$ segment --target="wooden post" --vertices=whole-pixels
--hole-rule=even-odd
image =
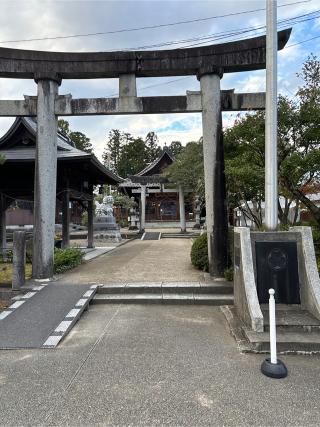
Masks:
[[[63,249],[69,247],[70,243],[70,211],[69,207],[70,199],[70,194],[69,190],[65,190],[62,195],[62,247]]]
[[[12,283],[12,290],[20,290],[21,286],[23,286],[25,282],[25,275],[26,253],[26,235],[25,231],[15,231],[13,234],[13,260]]]

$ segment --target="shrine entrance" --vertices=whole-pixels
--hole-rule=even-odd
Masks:
[[[0,77],[34,79],[37,84],[38,92],[36,97],[26,96],[24,100],[0,100],[0,117],[37,116],[37,137],[35,167],[34,203],[35,209],[33,263],[33,278],[47,278],[53,276],[53,258],[55,227],[55,207],[57,172],[57,120],[58,116],[89,115],[147,114],[202,112],[206,208],[206,220],[208,240],[209,265],[210,273],[215,276],[221,276],[227,263],[227,214],[222,131],[222,111],[242,111],[265,108],[265,93],[236,93],[232,90],[220,91],[220,81],[224,73],[228,73],[264,69],[266,61],[266,37],[262,36],[223,44],[183,49],[135,52],[131,51],[88,53],[71,53],[32,51],[15,49],[0,48]],[[136,77],[159,77],[194,75],[200,80],[200,92],[188,92],[183,96],[137,97]],[[119,98],[109,98],[73,99],[71,95],[58,95],[58,89],[62,79],[94,79],[96,78],[119,78]],[[146,184],[142,180],[139,184],[141,195],[142,219],[146,220]],[[278,32],[278,50],[283,49],[289,39],[291,28]],[[174,216],[174,202],[162,201],[162,215]],[[93,218],[89,218],[88,231],[92,231]],[[3,230],[4,209],[1,210],[1,222]]]

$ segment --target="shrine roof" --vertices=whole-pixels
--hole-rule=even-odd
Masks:
[[[11,163],[34,162],[36,155],[36,141],[37,123],[33,118],[27,117],[18,117],[7,132],[0,139],[0,154],[5,157],[5,164]],[[83,162],[91,164],[91,170],[101,178],[104,176],[105,183],[116,184],[123,180],[108,169],[96,158],[94,154],[85,152],[76,148],[72,140],[60,132],[57,132],[57,156],[58,162],[65,161],[71,161]]]
[[[163,147],[162,151],[158,158],[156,159],[135,175],[138,176],[143,176],[160,175],[161,169],[163,169],[167,166],[173,163],[174,159],[174,158],[170,152],[170,151],[167,146]]]

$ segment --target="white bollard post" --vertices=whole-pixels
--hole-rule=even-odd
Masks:
[[[269,296],[270,294],[269,303],[269,313],[270,343],[271,363],[276,365],[277,361],[277,357],[276,336],[276,328],[275,307],[275,300],[274,296],[275,292],[274,289],[269,289]]]
[[[270,358],[265,359],[261,366],[261,370],[263,374],[269,377],[274,378],[283,378],[287,376],[287,369],[284,363],[279,359],[277,359],[276,329],[275,304],[275,290],[271,288],[269,291],[270,298],[269,299],[269,317],[270,339]]]

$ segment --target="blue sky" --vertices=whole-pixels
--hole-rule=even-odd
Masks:
[[[42,0],[2,0],[0,22],[0,46],[16,48],[58,51],[104,51],[142,46],[208,35],[214,33],[247,27],[257,27],[265,24],[265,12],[261,11],[180,25],[137,31],[85,37],[76,37],[63,39],[16,42],[7,42],[13,40],[62,36],[108,31],[197,19],[264,8],[266,0],[245,0],[177,1],[171,0],[149,1],[92,1],[80,0],[76,1]],[[115,128],[143,137],[150,131],[154,131],[158,134],[161,145],[177,139],[184,143],[198,139],[202,134],[200,114],[180,114],[175,115],[114,116],[80,117],[68,118],[72,130],[82,131],[90,137],[96,153],[100,157],[103,151],[108,132]],[[320,57],[320,37],[312,41],[286,48],[278,54],[278,92],[292,98],[301,81],[296,75],[311,51]],[[144,96],[185,94],[186,90],[199,90],[199,83],[195,76],[184,78],[146,78],[137,80],[138,93]],[[72,93],[73,97],[97,97],[115,95],[118,91],[118,79],[100,79],[98,80],[64,80],[59,90],[60,94]],[[238,92],[265,91],[265,70],[234,74],[225,74],[221,82],[222,89],[234,88]],[[0,91],[2,99],[21,99],[23,94],[36,95],[36,84],[30,80],[0,79]],[[320,19],[294,25],[288,46],[320,35]],[[278,20],[297,16],[320,9],[320,0],[312,0],[278,8]],[[4,134],[14,119],[10,118],[0,118],[0,134]],[[231,126],[237,113],[223,114],[224,126]],[[278,6],[296,2],[299,0],[278,0]]]

